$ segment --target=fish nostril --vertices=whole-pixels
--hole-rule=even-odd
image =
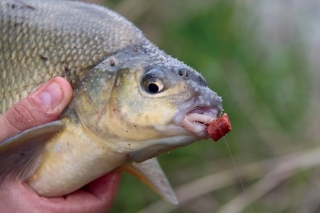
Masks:
[[[189,77],[189,73],[186,71],[188,70],[182,69],[181,68],[178,72],[178,74],[179,76],[188,78]]]

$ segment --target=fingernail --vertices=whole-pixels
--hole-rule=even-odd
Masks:
[[[43,89],[42,90],[38,95],[39,100],[40,99],[44,106],[48,107],[49,108],[53,108],[60,104],[62,100],[63,96],[61,88],[59,84],[53,81]]]

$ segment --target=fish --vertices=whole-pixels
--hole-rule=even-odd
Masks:
[[[128,172],[148,185],[169,202],[177,205],[178,201],[170,184],[157,160],[158,155],[209,137],[207,127],[222,114],[222,98],[208,87],[205,79],[201,74],[189,66],[165,53],[147,39],[140,30],[129,21],[115,12],[101,6],[76,1],[54,0],[1,0],[0,5],[0,111],[1,115],[12,106],[47,81],[55,77],[60,76],[68,80],[73,88],[73,98],[58,120],[29,129],[0,143],[0,186],[13,185],[20,181],[26,182],[35,192],[44,197],[53,197],[62,196],[72,192],[101,176],[115,169]]]

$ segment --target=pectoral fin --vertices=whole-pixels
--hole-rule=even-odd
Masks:
[[[62,121],[56,121],[36,127],[26,130],[19,134],[13,137],[8,139],[0,144],[0,186],[3,186],[4,181],[6,181],[6,186],[9,184],[13,184],[19,181],[26,181],[35,171],[39,164],[39,158],[44,146],[49,139],[54,136],[54,134],[63,129],[64,125]]]
[[[127,172],[132,175],[134,176],[143,182],[156,192],[162,197],[169,202],[176,205],[178,204],[178,201],[174,192],[172,188],[160,166],[156,158],[153,158],[140,163],[135,163],[124,165],[120,167],[120,170]]]

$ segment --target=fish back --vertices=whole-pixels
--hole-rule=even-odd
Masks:
[[[66,78],[74,88],[86,74],[89,70],[108,56],[124,48],[142,43],[145,39],[141,32],[127,20],[114,12],[100,6],[71,1],[59,1],[25,0],[21,1],[13,0],[2,0],[0,4],[0,108],[0,114],[4,112],[16,102],[34,90],[41,84],[50,79],[56,76],[61,76]]]

